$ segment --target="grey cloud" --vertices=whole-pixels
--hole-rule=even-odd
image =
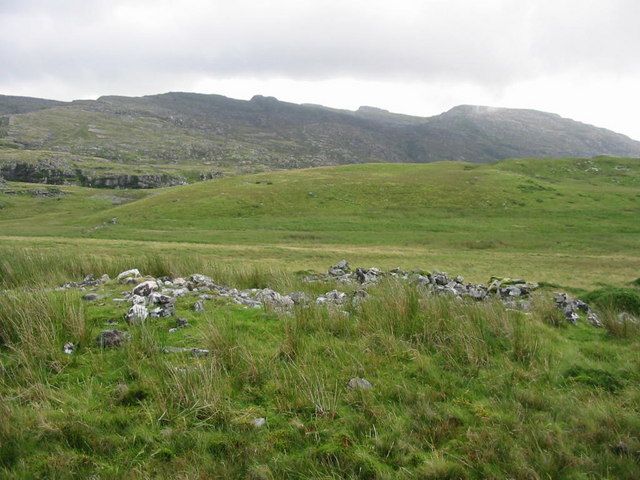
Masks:
[[[556,74],[566,71],[607,72],[640,72],[640,12],[637,1],[625,0],[594,1],[508,0],[467,1],[457,0],[336,1],[197,1],[135,1],[65,0],[53,3],[42,0],[4,0],[0,7],[0,31],[4,32],[0,48],[0,84],[36,80],[44,74],[61,82],[105,85],[127,81],[139,84],[147,79],[205,75],[213,77],[253,76],[260,77],[279,76],[296,79],[323,79],[341,76],[355,78],[463,81],[493,88],[552,71]]]

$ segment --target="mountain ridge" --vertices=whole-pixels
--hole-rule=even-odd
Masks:
[[[278,168],[294,168],[355,163],[402,162],[423,163],[442,160],[456,160],[480,163],[518,157],[590,157],[602,155],[621,157],[640,157],[640,143],[622,134],[562,117],[557,114],[528,109],[515,109],[475,105],[458,105],[438,115],[423,117],[394,113],[377,107],[363,106],[354,111],[309,104],[296,104],[257,94],[249,100],[234,99],[221,95],[184,92],[169,92],[137,97],[106,95],[93,100],[76,100],[69,102],[21,97],[0,96],[0,146],[23,150],[51,151],[99,158],[124,164],[203,164],[230,169],[256,170]]]

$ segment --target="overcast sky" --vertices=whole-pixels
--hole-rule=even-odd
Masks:
[[[318,103],[334,107],[354,109],[361,105],[372,105],[399,112],[422,115],[436,114],[462,103],[540,109],[619,131],[640,140],[640,0],[217,0],[56,0],[0,0],[0,93],[61,99],[94,98],[106,94],[140,95],[174,91],[195,91],[248,99],[255,94],[272,95],[286,101]]]

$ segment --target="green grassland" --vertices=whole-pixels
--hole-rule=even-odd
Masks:
[[[640,316],[640,161],[599,157],[592,160],[514,160],[485,165],[446,162],[426,165],[358,165],[245,175],[158,190],[114,190],[8,183],[0,187],[0,478],[357,479],[638,479],[640,473],[640,329],[634,320],[617,320],[621,309]],[[190,326],[170,334],[176,318],[151,319],[137,327],[123,321],[129,305],[111,301],[133,287],[112,281],[91,289],[104,296],[91,303],[81,298],[87,291],[49,289],[88,274],[115,274],[135,266],[149,276],[210,274],[217,282],[241,288],[272,288],[284,293],[301,290],[313,295],[354,286],[303,282],[300,270],[323,270],[344,256],[355,265],[439,269],[483,283],[492,275],[521,277],[547,283],[534,295],[530,312],[511,310],[498,301],[476,302],[427,295],[417,286],[388,280],[370,288],[368,301],[339,310],[315,305],[283,313],[269,308],[249,309],[209,299],[202,314],[194,311],[195,294],[177,299],[176,316],[188,319]],[[604,286],[586,296],[599,311],[605,328],[593,328],[582,317],[576,326],[568,324],[549,298],[560,287],[580,294]],[[94,340],[99,331],[115,328],[128,331],[132,340],[119,349],[100,349]],[[210,349],[208,357],[162,352],[169,345]],[[372,382],[372,390],[350,390],[346,382],[357,375]],[[66,341],[78,346],[72,356],[62,353]],[[252,424],[257,417],[267,419],[260,429]]]
[[[63,196],[45,197],[0,193],[0,247],[11,250],[21,246],[61,258],[87,256],[131,258],[144,253],[173,257],[196,256],[222,265],[237,262],[295,270],[325,267],[342,256],[356,263],[393,267],[439,269],[466,274],[471,280],[484,281],[491,275],[516,276],[577,288],[592,288],[602,283],[622,285],[640,276],[640,161],[600,158],[592,160],[512,160],[484,166],[446,162],[426,165],[359,165],[276,172],[232,177],[180,187],[141,192],[122,190],[108,191],[62,186]],[[40,187],[12,184],[19,190]]]

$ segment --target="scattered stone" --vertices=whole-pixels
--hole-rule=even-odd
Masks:
[[[134,294],[130,296],[130,301],[132,304],[133,305],[142,305],[146,304],[146,300],[145,297],[138,295]]]
[[[179,328],[184,328],[189,326],[188,320],[183,318],[177,318],[176,321],[176,326]]]
[[[564,292],[554,294],[554,299],[556,306],[563,311],[564,315],[569,323],[576,324],[580,317],[578,312],[582,312],[587,314],[587,319],[593,326],[602,327],[602,324],[597,315],[586,303],[578,299],[574,299]]]
[[[121,272],[116,278],[117,281],[125,283],[126,280],[130,278],[137,278],[141,276],[139,270],[137,269],[132,269]]]
[[[197,348],[181,347],[175,347],[169,346],[162,349],[163,353],[189,353],[195,357],[200,357],[209,355],[210,351],[206,349]]]
[[[267,288],[260,290],[256,293],[255,297],[259,302],[277,309],[286,309],[291,307],[294,305],[294,301],[288,296],[284,296],[273,290]]]
[[[173,286],[179,287],[183,287],[187,285],[187,281],[183,278],[180,277],[173,279],[173,283],[172,281]]]
[[[308,304],[310,300],[308,295],[304,292],[297,291],[289,294],[288,297],[292,300],[294,305],[306,305]]]
[[[200,274],[194,274],[189,278],[190,284],[197,288],[211,288],[215,286],[214,282],[210,277]]]
[[[114,348],[119,347],[123,344],[130,339],[130,335],[126,332],[114,329],[115,330],[106,330],[101,332],[96,339],[97,344],[102,348]]]
[[[357,279],[361,284],[374,283],[378,281],[382,274],[381,270],[377,268],[374,267],[367,269],[357,268],[355,274]]]
[[[335,305],[339,305],[343,304],[346,298],[346,293],[336,290],[328,292],[325,295],[317,297],[316,304],[321,305],[331,304]]]
[[[595,327],[601,328],[603,325],[598,316],[595,312],[589,312],[587,316],[587,320]]]
[[[369,390],[373,388],[373,385],[367,380],[363,378],[358,377],[354,377],[349,380],[347,387],[353,390]]]
[[[169,305],[175,303],[175,298],[163,293],[153,292],[149,294],[147,301],[150,304]]]
[[[83,296],[82,299],[86,301],[94,301],[98,300],[103,297],[102,296],[96,293],[88,293]]]
[[[73,343],[69,342],[68,342],[64,344],[63,349],[63,350],[65,354],[70,355],[74,353],[76,349],[76,347]]]
[[[134,304],[129,310],[125,317],[127,322],[130,324],[141,324],[146,320],[149,315],[147,308],[143,305],[139,304]]]
[[[133,293],[136,295],[144,296],[145,297],[150,295],[150,294],[158,289],[158,285],[156,281],[152,280],[148,280],[139,284],[134,288]]]
[[[193,310],[196,312],[200,313],[205,311],[204,303],[203,300],[197,300],[193,306]]]

